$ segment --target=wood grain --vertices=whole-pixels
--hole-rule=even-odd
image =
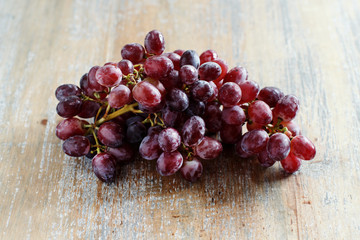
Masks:
[[[316,0],[203,1],[173,0],[123,1],[108,0],[90,1],[79,0],[51,1],[37,0],[31,1],[0,1],[0,184],[0,239],[358,239],[360,235],[359,217],[360,213],[359,141],[360,137],[360,1]],[[219,159],[205,163],[204,175],[199,183],[189,185],[178,176],[162,178],[156,174],[154,163],[139,159],[124,168],[117,182],[111,185],[101,184],[91,171],[91,163],[83,158],[75,159],[65,156],[61,150],[61,142],[54,136],[54,130],[60,118],[56,116],[54,90],[61,83],[78,83],[80,76],[92,66],[120,59],[120,48],[129,41],[142,43],[146,32],[156,28],[164,33],[167,50],[184,49],[195,49],[199,52],[209,48],[215,49],[232,66],[240,64],[247,68],[251,78],[263,86],[277,86],[286,92],[296,94],[301,99],[301,111],[297,119],[305,135],[316,143],[318,154],[312,162],[304,162],[300,172],[291,176],[284,174],[278,165],[267,170],[262,169],[254,161],[246,162],[238,160],[232,148],[227,148]]]

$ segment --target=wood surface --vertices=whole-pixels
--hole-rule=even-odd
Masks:
[[[104,0],[92,1],[78,0],[50,1],[0,0],[0,239],[360,239],[360,149],[360,2],[355,0],[298,0],[215,1],[166,0],[128,1]],[[101,184],[92,172],[90,160],[68,157],[61,151],[62,142],[53,135],[60,119],[55,112],[57,101],[54,94],[56,87],[64,83],[78,83],[80,78],[91,66],[120,60],[120,49],[127,43],[136,42],[143,43],[144,35],[153,28],[164,33],[167,51],[178,49],[195,49],[199,53],[210,48],[216,50],[231,66],[242,65],[248,69],[250,77],[262,86],[278,86],[285,92],[297,95],[301,102],[301,109],[297,119],[302,128],[302,132],[316,144],[317,154],[313,161],[303,163],[300,172],[289,176],[282,171],[279,164],[265,171],[254,161],[239,161],[232,148],[227,148],[217,160],[206,162],[203,177],[198,183],[188,184],[178,175],[171,177],[161,177],[156,173],[154,163],[139,159],[122,169],[121,175],[114,185]]]

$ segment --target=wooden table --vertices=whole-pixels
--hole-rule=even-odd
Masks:
[[[359,175],[360,105],[360,2],[335,0],[255,1],[189,1],[161,0],[135,1],[70,1],[27,1],[0,1],[0,111],[1,115],[0,128],[0,239],[360,239],[360,179]],[[204,176],[199,183],[189,184],[178,175],[162,178],[156,173],[154,163],[139,159],[124,168],[116,184],[108,185],[100,183],[92,172],[90,160],[69,158],[61,150],[62,142],[54,136],[55,128],[60,119],[55,112],[57,101],[53,95],[56,87],[64,83],[78,83],[80,76],[92,66],[120,60],[120,50],[124,44],[132,42],[142,43],[146,32],[156,28],[164,34],[168,52],[177,49],[195,49],[200,53],[208,48],[215,49],[232,67],[239,64],[247,68],[251,78],[263,86],[279,86],[284,92],[296,94],[301,99],[301,109],[297,119],[304,133],[317,145],[317,156],[312,162],[304,162],[299,172],[288,177],[278,165],[264,171],[255,161],[239,161],[232,148],[227,148],[219,159],[205,163]]]

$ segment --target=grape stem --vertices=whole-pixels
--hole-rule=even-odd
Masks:
[[[132,103],[134,104],[126,105],[122,108],[108,115],[103,117],[97,121],[95,123],[96,126],[100,125],[105,122],[115,118],[123,114],[128,112],[139,113],[143,113],[142,111],[134,108],[134,107],[138,106],[138,103]]]
[[[96,144],[96,149],[98,154],[101,153],[99,145],[100,147],[100,144],[99,143],[96,135],[94,129],[92,129],[92,133],[94,137]]]

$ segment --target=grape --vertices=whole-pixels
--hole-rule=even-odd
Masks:
[[[75,157],[80,157],[85,155],[89,153],[90,149],[90,143],[88,139],[84,136],[79,135],[75,135],[66,139],[63,144],[63,149],[64,153],[70,156]]]
[[[56,98],[60,101],[62,101],[66,99],[67,97],[72,96],[76,96],[80,97],[82,93],[81,89],[77,86],[73,84],[65,84],[61,85],[56,89],[55,94]]]
[[[220,130],[220,137],[222,141],[223,142],[229,144],[233,144],[237,142],[241,137],[242,133],[242,125],[234,125],[222,124],[222,128]]]
[[[247,132],[243,136],[241,140],[241,148],[246,152],[251,154],[255,154],[265,150],[269,137],[266,131],[258,129]]]
[[[95,98],[94,94],[95,92],[95,90],[91,89],[89,86],[88,78],[88,74],[85,74],[81,77],[80,82],[80,87],[83,91],[85,95],[91,97],[91,98]],[[106,97],[106,94],[102,93],[100,93],[101,99]]]
[[[126,133],[126,138],[129,143],[140,143],[144,137],[145,137],[147,132],[147,128],[145,126],[142,122],[134,122],[128,126]]]
[[[271,108],[275,107],[277,103],[284,95],[284,94],[279,88],[273,87],[266,87],[262,89],[261,89],[258,95],[258,99],[263,101],[268,104]]]
[[[143,46],[137,43],[133,43],[131,44],[127,44],[122,48],[121,53],[123,59],[125,59],[129,60],[134,64],[136,64],[140,62],[144,59],[145,51]]]
[[[129,88],[127,86],[123,85],[116,86],[118,87],[113,88],[108,97],[108,101],[109,105],[113,108],[120,108],[127,104],[129,104],[132,100],[131,92]]]
[[[96,79],[96,74],[100,67],[98,66],[94,66],[89,70],[88,77],[88,88],[89,88],[95,92],[101,92],[106,91],[107,88],[106,87],[99,84]]]
[[[255,100],[258,94],[259,90],[259,86],[256,82],[248,80],[239,84],[240,87],[243,94],[241,99],[240,104],[246,103]]]
[[[148,136],[151,136],[157,134],[157,135],[161,133],[160,132],[164,129],[160,126],[158,125],[157,125],[150,127],[148,130]]]
[[[172,110],[181,112],[187,109],[189,105],[189,100],[185,92],[181,91],[180,89],[174,88],[172,89],[171,89],[166,98],[166,103],[168,107]]]
[[[62,140],[65,140],[72,136],[79,135],[84,135],[86,131],[87,130],[83,127],[85,124],[89,124],[88,122],[81,120],[77,118],[69,118],[63,120],[57,125],[56,130],[56,136]]]
[[[160,155],[162,151],[159,145],[158,138],[159,134],[155,133],[150,135],[150,134],[143,139],[139,147],[139,152],[142,158],[146,159],[147,160],[153,160],[157,159]]]
[[[214,91],[210,83],[206,81],[202,80],[198,80],[200,81],[196,81],[191,87],[191,94],[192,98],[198,101],[202,101],[205,102],[207,101],[213,96],[214,92]]]
[[[121,146],[124,140],[124,131],[121,125],[118,124],[114,122],[104,122],[100,127],[97,133],[98,137],[98,138],[104,145],[115,148]]]
[[[147,107],[153,107],[161,103],[161,94],[159,90],[154,86],[151,84],[147,82],[142,81],[135,85],[135,86],[132,91],[133,98],[139,103]]]
[[[111,154],[107,153],[98,153],[92,160],[92,167],[95,174],[101,181],[106,182],[114,182],[116,173],[116,161],[114,157]]]
[[[274,112],[276,116],[287,122],[290,121],[295,118],[296,115],[299,108],[299,100],[293,95],[287,95],[285,96],[279,100],[274,109]]]
[[[161,102],[157,105],[153,107],[150,107],[139,104],[138,106],[139,110],[140,110],[144,113],[147,113],[148,114],[160,112],[163,108],[165,104],[165,102],[163,101]]]
[[[159,79],[167,76],[168,73],[174,69],[174,65],[170,59],[164,56],[154,56],[147,58],[144,64],[144,70],[146,74],[150,77],[157,79]]]
[[[203,171],[203,166],[201,162],[198,159],[194,158],[190,161],[184,161],[180,171],[181,174],[184,179],[190,182],[194,182],[198,180],[201,176]]]
[[[78,115],[79,117],[84,118],[90,118],[95,117],[100,107],[100,104],[96,102],[89,100],[87,100],[82,102],[80,113]]]
[[[249,131],[257,129],[262,129],[265,127],[262,125],[254,122],[248,121],[246,124],[247,130]]]
[[[212,81],[218,78],[221,74],[221,69],[220,65],[214,62],[207,62],[205,63],[204,63],[200,66],[198,71],[200,79],[203,80],[208,81]]]
[[[208,82],[212,88],[213,89],[213,93],[212,96],[206,101],[210,102],[214,101],[218,96],[218,89],[216,85],[213,81],[209,81],[211,82]]]
[[[179,55],[175,53],[166,53],[162,54],[162,55],[168,58],[173,62],[174,68],[175,70],[179,71],[180,69],[180,55]]]
[[[179,72],[179,76],[182,82],[185,84],[191,85],[192,84],[199,80],[198,77],[198,71],[194,66],[190,65],[185,65],[181,67]]]
[[[142,122],[144,119],[144,117],[139,115],[135,115],[135,116],[130,117],[127,119],[126,120],[126,126],[128,127],[132,124],[136,122]]]
[[[293,121],[286,122],[282,121],[280,124],[284,127],[286,127],[291,133],[293,138],[294,137],[300,135],[301,135],[301,130],[297,123]]]
[[[193,50],[187,50],[181,55],[180,62],[180,67],[184,66],[185,65],[191,65],[198,69],[200,65],[200,60],[198,54]]]
[[[220,108],[219,107],[218,103],[214,102],[212,103],[210,103],[206,106],[205,111],[204,118],[206,123],[206,127],[209,132],[214,133],[220,131],[222,124],[221,118],[222,114],[222,112]]]
[[[206,62],[210,62],[214,60],[218,57],[217,53],[213,50],[210,49],[205,51],[200,55],[200,64],[202,64]]]
[[[290,151],[290,141],[288,137],[285,134],[281,133],[275,133],[270,137],[268,142],[267,145],[267,151],[270,158],[276,161],[280,161],[285,158],[286,158]]]
[[[281,161],[281,164],[284,170],[288,173],[293,173],[297,171],[300,168],[301,164],[301,160],[294,155],[290,152],[290,153],[286,158]]]
[[[181,57],[185,51],[180,49],[178,49],[173,52],[177,54]]]
[[[250,120],[256,123],[261,125],[265,125],[271,123],[273,116],[272,117],[272,112],[269,106],[264,102],[260,100],[256,100],[256,101],[251,103],[248,109],[248,113]]]
[[[126,59],[125,59],[121,60],[121,61],[117,63],[117,67],[120,69],[123,74],[123,75],[127,75],[130,74],[134,72],[134,66],[132,62]]]
[[[221,58],[217,58],[212,61],[213,62],[214,62],[218,64],[219,66],[220,64],[221,70],[221,74],[218,78],[214,80],[215,85],[216,84],[222,80],[223,78],[224,80],[225,74],[226,76],[228,70],[228,66],[226,62],[222,59]]]
[[[236,105],[228,108],[224,108],[222,112],[221,118],[223,122],[229,125],[241,125],[245,122],[246,118],[245,112],[244,111],[241,107]]]
[[[103,86],[108,87],[113,87],[119,85],[122,79],[122,73],[120,69],[116,66],[110,65],[106,65],[102,67],[101,67],[96,71],[95,78],[98,83]]]
[[[148,77],[143,80],[143,81],[151,83],[151,84],[157,88],[163,97],[166,95],[166,90],[164,86],[161,82],[161,81],[158,80],[153,78]]]
[[[162,111],[162,117],[166,126],[170,127],[174,127],[179,118],[180,112],[175,111],[171,110],[167,105]]]
[[[165,152],[172,152],[178,149],[181,143],[181,138],[177,130],[173,128],[166,128],[160,132],[158,139],[160,148]]]
[[[241,147],[241,139],[236,143],[235,148],[236,153],[241,157],[239,158],[245,159],[249,159],[255,156],[253,155],[255,154],[251,154],[244,151]]]
[[[160,79],[160,82],[164,85],[165,89],[167,89],[169,90],[173,88],[180,88],[182,87],[182,83],[180,78],[179,75],[179,71],[175,70],[173,70],[165,77]]]
[[[229,82],[233,82],[237,84],[240,84],[246,81],[248,77],[248,73],[246,69],[244,67],[238,66],[233,68],[226,74],[226,75],[224,78],[224,83]]]
[[[259,162],[262,167],[266,167],[267,168],[273,166],[276,161],[272,159],[269,155],[268,151],[266,150],[261,151],[258,155],[258,160]]]
[[[184,124],[182,130],[182,137],[183,143],[187,146],[194,146],[199,144],[203,138],[205,133],[205,123],[203,119],[201,117],[197,116],[193,116],[188,119]]]
[[[163,52],[165,48],[165,42],[162,33],[157,30],[152,30],[146,35],[145,39],[144,44],[146,51],[150,54],[161,55]]]
[[[189,106],[186,111],[187,115],[192,116],[202,116],[205,112],[205,103],[203,102],[198,101],[194,100],[192,100],[189,102]]]
[[[183,163],[183,158],[181,154],[177,151],[173,151],[175,152],[163,152],[160,156],[157,161],[156,168],[158,172],[161,176],[168,176],[172,175],[180,169]]]
[[[113,65],[111,66],[117,67],[117,63],[113,62],[108,62],[104,64],[104,66],[109,65]]]
[[[301,159],[306,160],[310,160],[314,158],[316,154],[316,150],[314,144],[307,138],[304,136],[300,135],[295,137],[291,140],[291,151],[293,154],[295,156]]]
[[[220,155],[223,149],[222,144],[217,140],[210,137],[205,136],[201,142],[196,146],[194,150],[196,155],[205,160],[208,160],[216,158]]]
[[[56,110],[59,116],[66,118],[72,117],[75,116],[80,113],[82,104],[82,100],[77,96],[73,95],[66,98],[64,99],[66,100],[60,101],[57,105]]]
[[[224,106],[225,107],[230,107],[238,104],[242,96],[242,92],[240,88],[236,83],[228,82],[229,83],[225,83],[219,90],[219,95],[218,93],[219,100]]]
[[[108,148],[106,152],[110,154],[115,158],[117,166],[118,165],[124,163],[126,163],[132,160],[133,160],[134,155],[134,151],[130,145],[126,143],[121,146],[117,148]]]

